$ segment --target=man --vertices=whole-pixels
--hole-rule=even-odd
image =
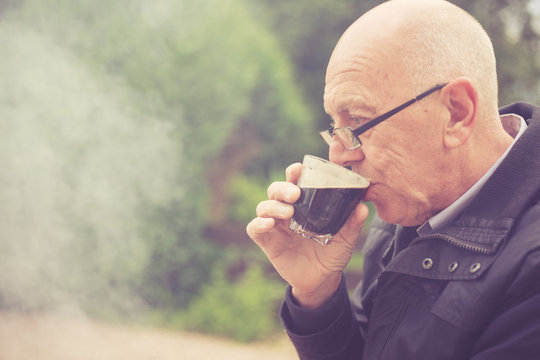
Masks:
[[[296,235],[287,228],[294,209],[290,206],[301,195],[296,183],[301,171],[301,164],[291,165],[286,172],[287,181],[272,183],[268,190],[269,199],[258,204],[257,216],[247,227],[248,234],[260,246],[281,276],[290,284],[281,313],[287,331],[302,359],[540,359],[540,108],[519,103],[498,112],[495,58],[490,40],[478,22],[458,7],[442,0],[395,0],[384,3],[365,14],[346,31],[335,48],[327,68],[324,107],[333,120],[330,144],[329,159],[372,180],[365,199],[374,203],[379,219],[373,220],[364,250],[364,278],[349,300],[342,273],[350,258],[360,231],[368,215],[368,208],[361,203],[330,246],[325,247]],[[361,135],[351,131],[412,98],[410,102]]]

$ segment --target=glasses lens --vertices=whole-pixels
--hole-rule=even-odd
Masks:
[[[333,136],[336,135],[343,146],[344,146],[348,149],[354,149],[358,148],[362,145],[360,139],[353,134],[352,129],[347,127],[348,128],[340,128],[331,130],[327,130],[319,132],[321,137],[329,146],[331,145]]]
[[[345,128],[334,129],[334,135],[336,135],[341,143],[348,149],[355,149],[361,146],[361,143],[358,137],[355,136],[352,131],[351,128],[347,127]]]
[[[319,133],[322,139],[330,146],[332,141],[332,135],[330,131],[331,130],[324,130],[326,131],[322,131]]]

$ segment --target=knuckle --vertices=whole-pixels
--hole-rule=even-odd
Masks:
[[[256,220],[258,219],[254,219],[249,223],[247,224],[246,229],[246,233],[247,233],[249,237],[253,239],[256,235],[256,230],[255,232],[256,224]]]
[[[267,200],[259,203],[256,208],[256,213],[257,217],[270,217],[278,219],[286,219],[291,217],[294,211],[293,206],[276,200]]]
[[[269,199],[271,200],[275,200],[280,199],[282,192],[283,194],[283,189],[286,185],[286,182],[283,182],[279,181],[277,182],[273,182],[268,188],[267,194]]]
[[[263,216],[266,212],[267,205],[268,201],[263,201],[259,203],[256,208],[256,214],[258,217]]]
[[[285,174],[286,172],[286,179],[287,181],[291,181],[295,183],[299,176],[302,170],[303,166],[301,163],[296,163],[289,165],[286,169]]]
[[[268,237],[268,232],[273,228],[274,224],[270,219],[266,218],[257,217],[250,222],[246,227],[246,231],[249,237],[255,242],[259,244],[265,237]]]
[[[274,194],[276,190],[277,182],[272,182],[268,187],[267,191],[267,195],[269,199],[273,197],[273,193]]]

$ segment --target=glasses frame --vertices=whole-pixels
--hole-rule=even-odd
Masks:
[[[352,147],[348,146],[341,141],[341,142],[347,149],[352,150],[356,149],[362,146],[362,143],[358,136],[365,132],[401,111],[432,93],[441,89],[449,83],[442,83],[444,84],[439,84],[429,89],[415,97],[381,115],[354,129],[350,127],[334,128],[332,127],[324,131],[320,132],[320,134],[324,141],[329,145],[331,144],[332,138],[338,132],[345,132],[346,136],[348,136],[353,145]],[[337,138],[341,138],[339,134]]]

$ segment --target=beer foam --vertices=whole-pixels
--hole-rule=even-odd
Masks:
[[[348,169],[335,165],[339,168],[333,167],[330,169],[323,169],[331,171],[325,171],[308,167],[304,168],[298,183],[298,186],[308,188],[367,188],[370,184],[368,180]]]

